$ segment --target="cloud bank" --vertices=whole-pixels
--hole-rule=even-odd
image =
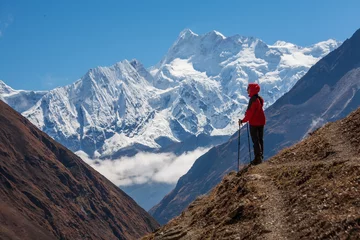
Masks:
[[[173,184],[177,182],[179,178],[189,170],[197,158],[206,153],[211,148],[200,148],[191,152],[187,152],[179,156],[177,156],[172,153],[163,153],[159,154],[149,153],[139,153],[133,157],[124,157],[114,160],[106,160],[92,159],[87,156],[87,154],[81,151],[75,153],[83,159],[83,160],[97,171],[103,175],[116,185],[119,186],[128,186],[138,184],[149,183],[153,182]]]

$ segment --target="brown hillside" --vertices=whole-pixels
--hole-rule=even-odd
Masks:
[[[243,170],[239,173],[230,173],[206,196],[199,197],[179,216],[152,234],[142,239],[275,239],[360,239],[360,108],[346,118],[333,123],[329,123],[301,142],[282,151],[267,162],[260,165]]]
[[[43,240],[50,239],[135,239],[155,229],[158,225],[156,221],[141,208],[127,195],[97,172],[84,163],[81,159],[40,131],[27,120],[0,100],[0,239],[39,239]]]

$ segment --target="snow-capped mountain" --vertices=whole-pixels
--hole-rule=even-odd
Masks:
[[[11,106],[17,111],[21,113],[27,110],[35,105],[47,92],[45,91],[33,91],[19,90],[15,90],[10,87],[0,80],[0,99],[6,102]]]
[[[267,100],[267,106],[270,105],[293,86],[299,78],[305,74],[309,68],[313,65],[320,59],[339,46],[339,42],[331,39],[327,41],[321,42],[308,47],[300,47],[293,44],[281,41],[277,41],[274,45],[268,45],[259,39],[251,37],[245,37],[237,35],[230,37],[226,37],[217,31],[213,31],[203,35],[198,35],[187,29],[180,34],[178,39],[168,52],[161,62],[151,69],[151,73],[155,76],[154,86],[162,89],[166,89],[170,86],[176,86],[183,80],[189,78],[196,78],[203,73],[206,77],[219,83],[223,93],[235,101],[242,102],[246,96],[246,87],[249,82],[260,82],[263,90],[262,93]]]
[[[331,39],[308,47],[300,47],[290,43],[279,41],[269,46],[258,38],[238,36],[226,37],[215,31],[202,35],[198,35],[187,29],[180,33],[179,37],[162,60],[148,71],[137,59],[130,62],[125,60],[110,67],[99,67],[88,71],[81,79],[70,85],[52,90],[42,96],[36,95],[41,100],[31,101],[21,100],[27,107],[17,109],[42,130],[74,151],[83,151],[94,157],[110,157],[123,149],[135,148],[141,150],[161,149],[175,143],[182,142],[190,137],[204,134],[208,136],[230,136],[237,128],[236,120],[242,115],[247,104],[246,85],[250,82],[261,82],[261,94],[268,106],[289,90],[306,71],[321,58],[341,44]],[[9,101],[6,94],[11,94],[12,89],[3,88],[1,95],[12,107],[17,107],[16,102]],[[27,108],[36,102],[32,108]]]
[[[149,147],[153,147],[155,143],[148,141],[146,134],[138,134],[143,131],[143,127],[154,115],[155,110],[151,106],[149,102],[155,95],[156,89],[149,84],[128,61],[125,60],[110,67],[99,67],[88,71],[81,79],[70,85],[52,90],[47,94],[31,109],[23,113],[32,122],[51,136],[74,151],[82,150],[92,156],[96,152],[109,155],[115,151],[134,143],[138,143],[142,144],[147,143]]]
[[[279,41],[272,45],[268,45],[259,39],[237,35],[230,37],[226,37],[217,31],[213,31],[203,35],[198,35],[187,29],[180,34],[178,39],[170,49],[164,58],[155,66],[149,69],[154,78],[153,85],[158,88],[165,89],[180,87],[180,89],[190,89],[191,91],[180,91],[181,98],[201,99],[201,102],[186,102],[186,107],[182,109],[185,117],[178,121],[184,125],[189,124],[189,119],[203,118],[209,120],[210,124],[201,123],[197,125],[190,125],[195,129],[200,126],[201,133],[207,130],[210,135],[232,134],[236,126],[234,120],[243,113],[244,106],[247,102],[246,86],[250,82],[260,82],[262,89],[261,94],[266,100],[266,107],[273,103],[286,92],[306,73],[308,69],[320,59],[336,48],[340,43],[332,39],[306,47],[300,47],[290,43]],[[213,92],[213,96],[205,95],[201,91],[206,84],[213,89],[206,89]],[[198,111],[203,102],[207,105],[209,114],[204,111]],[[208,102],[206,98],[208,96],[214,102]]]

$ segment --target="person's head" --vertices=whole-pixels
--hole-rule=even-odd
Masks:
[[[255,83],[249,83],[247,89],[247,90],[249,97],[253,97],[252,96],[259,93],[260,92],[260,88],[259,84]]]

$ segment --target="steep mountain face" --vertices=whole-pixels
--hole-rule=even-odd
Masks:
[[[32,109],[22,114],[37,126],[55,139],[74,151],[81,150],[87,153],[91,156],[102,154],[107,155],[112,155],[115,151],[127,146],[134,142],[152,147],[156,146],[154,140],[148,141],[147,131],[140,139],[139,132],[145,132],[144,126],[148,121],[154,117],[154,111],[147,100],[151,98],[154,94],[154,89],[134,68],[129,61],[123,61],[109,68],[101,68],[91,69],[84,77],[73,84],[61,88],[57,88],[46,94]]]
[[[236,131],[236,119],[243,114],[247,101],[246,87],[248,82],[257,81],[261,83],[266,104],[270,105],[293,86],[296,82],[313,64],[338,46],[339,42],[330,40],[307,47],[301,47],[280,41],[271,46],[258,39],[239,36],[226,37],[215,31],[200,36],[188,30],[184,30],[165,56],[158,64],[147,71],[141,63],[136,60],[129,62],[125,60],[110,67],[101,67],[91,70],[82,78],[71,85],[54,89],[42,97],[34,107],[22,113],[34,124],[73,151],[84,151],[91,157],[112,158],[127,155],[133,155],[140,151],[156,151],[175,148],[179,143],[202,134],[208,137],[209,146],[224,142],[225,138],[216,136],[226,136],[226,139]],[[181,146],[188,150],[195,150],[196,145]],[[18,104],[7,101],[12,107]]]
[[[267,121],[264,136],[266,158],[272,156],[280,150],[302,139],[310,132],[327,122],[342,118],[358,107],[360,103],[360,30],[358,30],[351,38],[347,40],[338,48],[322,59],[312,67],[304,77],[298,81],[292,89],[266,110]],[[221,181],[222,177],[230,171],[236,169],[237,163],[238,135],[234,134],[228,142],[214,148],[197,160],[187,174],[180,178],[175,189],[170,193],[156,206],[149,211],[161,223],[165,223],[180,213],[192,201],[198,196],[206,193]],[[241,131],[241,163],[249,163],[246,126]]]
[[[153,233],[143,238],[145,240],[156,239],[160,240],[181,239],[308,239],[360,239],[360,111],[360,107],[346,118],[333,123],[329,123],[298,144],[284,150],[264,163],[238,172],[231,172],[207,195],[200,196],[180,215]]]
[[[84,163],[81,159],[40,131],[26,119],[9,107],[4,102],[0,101],[0,215],[0,239],[136,239],[158,227],[158,223],[128,196],[104,177]]]
[[[35,105],[47,92],[45,91],[31,91],[19,90],[15,90],[8,86],[2,81],[0,79],[0,100],[2,100],[9,104],[11,106],[17,111],[21,113],[29,109]]]

